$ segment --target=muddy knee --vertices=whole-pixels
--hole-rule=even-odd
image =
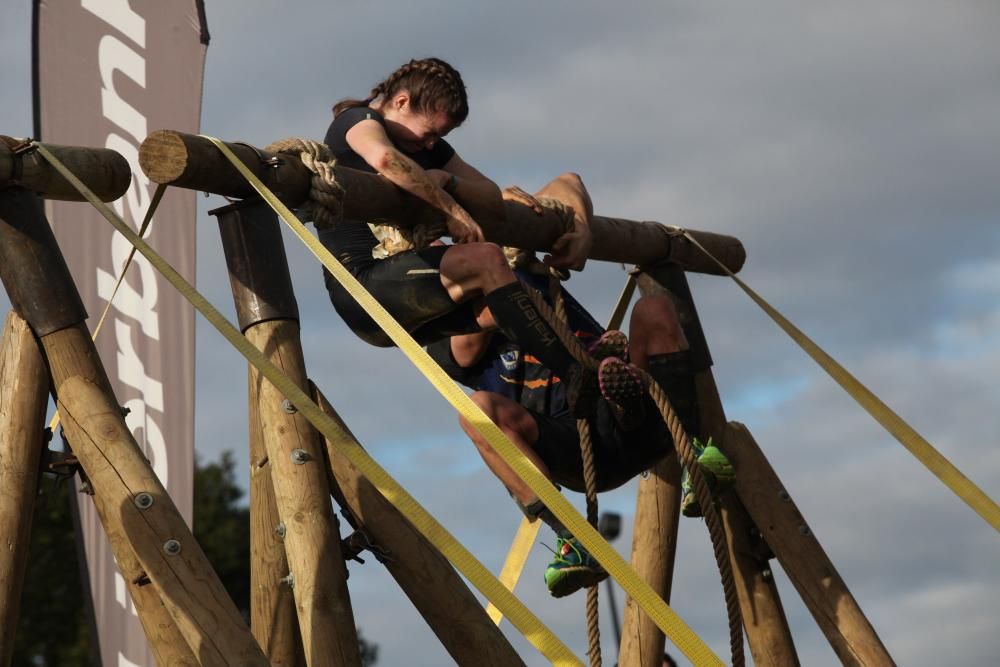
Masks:
[[[630,323],[630,335],[632,343],[656,348],[652,353],[685,349],[689,346],[678,317],[675,306],[669,297],[660,295],[643,296],[634,306]]]

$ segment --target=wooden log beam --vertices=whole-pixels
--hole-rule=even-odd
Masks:
[[[195,655],[172,617],[157,589],[145,579],[145,573],[135,552],[126,545],[122,548],[127,554],[124,567],[120,566],[131,601],[135,608],[157,665],[166,665],[170,667],[201,667],[202,663]],[[107,506],[104,502],[100,506]]]
[[[359,647],[346,581],[346,568],[341,554],[338,526],[330,500],[330,489],[323,460],[323,441],[318,433],[304,417],[285,405],[285,397],[264,378],[258,378],[256,386],[259,416],[275,491],[276,504],[284,529],[284,545],[290,573],[294,577],[293,590],[306,659],[309,666],[328,665],[361,666]],[[297,384],[307,390],[297,322],[288,319],[263,322],[249,328],[246,333],[248,339]]]
[[[33,318],[56,325],[40,339],[70,444],[95,490],[94,502],[125,580],[139,584],[148,580],[161,599],[167,617],[143,617],[144,628],[163,628],[173,624],[202,665],[261,665],[268,664],[203,552],[130,433],[83,319],[85,314],[72,307],[56,319],[46,312],[52,298],[38,291],[49,289],[52,293],[76,295],[71,301],[80,301],[52,235],[38,231],[50,229],[34,194],[19,187],[0,191],[0,276],[9,293],[18,294],[21,304],[31,304],[30,316],[21,312],[37,335],[40,331]],[[139,614],[158,612],[156,605],[137,605]],[[18,262],[8,261],[10,253],[23,254]],[[146,634],[152,643],[166,635]],[[68,314],[74,312],[79,319],[74,325]]]
[[[80,323],[86,315],[51,232],[35,196],[21,188],[9,188],[0,198],[0,261],[0,270],[14,306],[32,319],[35,333],[47,334]],[[199,664],[163,604],[155,587],[142,584],[144,574],[134,552],[128,544],[121,543],[116,554],[128,590],[153,652],[159,664],[195,667]],[[17,413],[22,400],[27,400],[32,392],[25,390],[9,400],[7,396],[0,398],[0,412],[10,409]],[[48,372],[44,370],[45,386],[49,387]],[[3,595],[4,600],[17,600],[16,596]],[[36,463],[31,480],[36,479],[38,471]],[[9,488],[6,480],[0,483],[0,489]],[[29,507],[33,500],[24,502],[24,506]],[[2,507],[17,506],[3,502]],[[28,543],[26,536],[22,544],[26,547]],[[0,580],[9,581],[5,575]],[[95,491],[103,494],[103,488]],[[99,510],[105,504],[98,503]]]
[[[373,543],[389,554],[382,562],[457,664],[490,667],[516,666],[524,663],[452,566],[348,460],[340,451],[341,443],[349,442],[360,446],[356,439],[317,387],[313,386],[313,398],[340,429],[337,440],[326,442],[327,461],[331,476],[335,478],[347,508],[360,528],[368,535]]]
[[[661,460],[639,484],[636,514],[634,524],[631,562],[638,575],[666,602],[670,602],[680,511],[680,489],[681,467],[676,456],[670,455]],[[630,596],[626,603],[619,656],[619,664],[640,667],[662,667],[665,639],[664,633],[635,602]]]
[[[755,664],[794,666],[799,665],[792,637],[774,580],[769,575],[766,562],[759,559],[748,546],[754,533],[753,524],[738,497],[731,493],[721,497],[722,517],[726,532],[728,553],[739,598],[744,628]],[[648,270],[637,277],[637,283],[642,294],[668,293],[673,299],[697,370],[695,378],[702,438],[712,437],[725,448],[726,421],[724,412],[711,369],[711,357],[685,275],[675,267],[666,266]]]
[[[197,543],[130,433],[117,403],[106,389],[79,374],[65,375],[73,364],[73,358],[82,359],[79,349],[69,348],[64,344],[87,336],[86,328],[64,330],[42,339],[48,357],[54,366],[53,375],[61,380],[58,384],[59,407],[69,442],[95,489],[94,501],[122,573],[129,581],[136,582],[146,579],[158,590],[163,604],[191,651],[203,665],[268,665]],[[146,620],[143,629],[159,626]],[[154,635],[148,638],[153,642],[162,638]],[[134,562],[121,561],[134,555]]]
[[[74,201],[83,201],[82,195],[67,181],[35,150],[26,144],[27,140],[22,140],[0,135],[0,188],[15,185],[31,190],[46,199]],[[111,149],[90,148],[70,146],[52,145],[45,143],[47,147],[103,201],[113,201],[122,196],[128,189],[131,182],[131,168],[123,156]]]
[[[895,664],[875,631],[750,433],[742,424],[731,422],[727,427],[726,452],[737,471],[736,490],[769,545],[839,658],[844,665],[891,665]]]
[[[280,526],[281,520],[275,495],[272,467],[268,458],[260,412],[260,387],[262,379],[256,368],[248,364],[248,409],[250,457],[251,630],[272,665],[292,666],[306,664],[292,588],[281,581],[290,572]],[[256,216],[249,220],[240,212],[245,206],[235,205],[208,212],[218,216],[222,242],[241,331],[248,327],[276,316],[287,317],[288,307],[272,308],[270,304],[292,290],[284,253],[280,252],[280,260],[272,267],[266,254],[262,266],[259,248],[275,241],[273,234],[260,238],[278,225],[271,212],[272,225],[260,224]],[[273,298],[267,298],[276,285],[279,293]],[[276,243],[281,244],[280,229]]]
[[[250,367],[250,393],[257,403],[251,407],[251,433],[258,429],[264,452],[254,469],[255,477],[270,477],[278,519],[266,527],[270,511],[263,483],[258,479],[257,489],[265,494],[252,509],[260,509],[265,516],[252,518],[258,533],[254,542],[265,550],[270,562],[259,564],[253,592],[269,595],[254,605],[258,612],[255,635],[268,641],[272,659],[292,660],[299,644],[284,616],[287,597],[278,585],[288,571],[294,578],[292,590],[305,657],[309,665],[360,665],[359,644],[346,583],[346,568],[340,554],[340,540],[337,520],[333,513],[321,436],[310,423],[287,406],[281,393]],[[298,324],[298,314],[277,216],[266,204],[258,203],[229,206],[210,212],[217,215],[240,327],[252,342],[304,390],[308,390]],[[280,573],[281,560],[285,560],[288,570]],[[278,544],[272,544],[277,532],[283,536]]]
[[[12,310],[7,316],[0,345],[0,544],[5,545],[0,551],[0,666],[7,667],[11,661],[30,542],[31,528],[44,442],[43,428],[48,396],[48,374],[41,354],[28,324]]]
[[[250,531],[251,631],[271,664],[289,667],[306,664],[304,656],[293,591],[280,580],[290,571],[279,527],[281,522],[277,506],[270,464],[268,460],[259,408],[259,395],[260,375],[253,366],[248,367],[248,396],[250,471]]]
[[[211,142],[201,137],[168,130],[153,132],[142,144],[139,153],[140,167],[152,181],[238,198],[255,197],[253,189]],[[719,274],[722,270],[685,239],[672,234],[671,229],[659,223],[595,216],[593,223],[594,245],[590,257],[597,260],[643,264],[673,262],[692,272]],[[346,217],[407,227],[438,214],[428,205],[398,188],[381,176],[342,167],[335,167],[336,180],[345,188],[344,212]],[[500,244],[538,251],[548,251],[563,228],[556,214],[550,211],[539,217],[527,207],[513,202],[503,202],[503,207],[462,201],[481,225],[487,239]],[[283,155],[279,158],[246,144],[229,143],[230,149],[287,204],[293,208],[302,204],[308,196],[312,174],[295,156]],[[739,240],[730,236],[691,230],[700,243],[734,272],[738,272],[745,261],[745,252]]]

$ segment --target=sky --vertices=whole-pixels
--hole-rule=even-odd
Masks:
[[[202,130],[223,138],[263,145],[285,136],[323,137],[334,101],[362,95],[409,57],[439,56],[461,71],[470,94],[471,117],[448,138],[465,160],[501,184],[535,189],[563,170],[582,174],[600,214],[646,220],[735,235],[748,250],[742,277],[899,413],[986,493],[1000,498],[997,406],[1000,398],[1000,283],[1000,5],[990,1],[843,3],[758,2],[496,3],[206,0],[211,42],[207,55]],[[690,281],[715,364],[714,371],[728,417],[748,426],[897,663],[909,665],[986,665],[1000,657],[1000,537],[870,418],[725,277],[691,275]],[[397,351],[367,347],[348,331],[329,305],[315,261],[288,235],[286,245],[302,317],[302,336],[308,370],[370,453],[493,571],[498,571],[521,516],[459,429],[453,412]],[[204,461],[234,450],[246,484],[245,363],[201,320],[197,326],[197,450]],[[380,645],[380,664],[424,666],[451,664],[429,630],[377,563],[349,565],[354,612],[365,636]],[[725,611],[706,531],[700,521],[684,519],[681,526],[672,606],[720,656],[728,656]],[[30,2],[7,2],[0,28],[0,134],[30,135]],[[551,601],[541,582],[548,551],[536,545],[517,593],[580,657],[587,653],[583,596]],[[199,197],[198,288],[227,314],[234,314],[216,226],[206,212],[223,201]],[[802,665],[834,665],[838,661],[779,566],[774,568]],[[609,314],[625,279],[620,265],[592,263],[567,286],[601,320]],[[628,557],[636,488],[634,481],[602,497],[602,509],[623,514],[624,532],[613,545]],[[602,637],[607,664],[616,656],[606,592],[602,586]],[[506,622],[503,629],[530,666],[546,663]]]

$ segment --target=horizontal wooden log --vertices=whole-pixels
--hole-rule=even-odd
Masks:
[[[201,137],[162,129],[153,133],[141,144],[139,156],[140,166],[152,181],[238,198],[248,198],[256,195],[253,189],[211,142]],[[692,272],[718,274],[725,273],[689,241],[673,233],[673,229],[656,222],[642,222],[596,215],[592,224],[594,242],[591,259],[649,265],[670,261]],[[429,205],[398,188],[382,176],[343,167],[334,167],[337,182],[345,188],[344,212],[346,217],[407,227],[436,215]],[[562,233],[563,226],[556,213],[549,211],[540,217],[528,207],[515,202],[504,202],[505,217],[499,215],[500,207],[470,207],[470,212],[481,225],[487,239],[498,244],[545,252]],[[305,202],[308,196],[312,174],[296,157],[288,155],[279,157],[245,144],[226,143],[239,159],[289,206],[294,208]],[[733,272],[739,272],[745,260],[745,252],[740,241],[734,237],[707,232],[688,230],[699,242]]]
[[[0,187],[16,185],[32,190],[45,199],[73,201],[83,201],[82,197],[72,185],[52,167],[46,159],[33,149],[15,150],[26,141],[0,135]],[[127,191],[131,182],[131,169],[125,158],[115,151],[110,149],[55,145],[45,143],[46,147],[76,175],[90,189],[103,201],[108,202],[118,199]]]

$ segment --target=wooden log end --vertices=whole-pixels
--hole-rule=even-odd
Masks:
[[[30,190],[40,197],[51,200],[84,201],[84,197],[38,152],[32,149],[29,142],[0,135],[0,187],[11,185]],[[103,201],[108,202],[120,198],[129,188],[132,176],[130,164],[122,155],[111,149],[91,147],[69,146],[44,143],[45,147]]]
[[[741,241],[734,237],[702,231],[688,230],[691,235],[713,256],[733,273],[739,273],[746,261],[746,251]],[[685,238],[675,237],[671,246],[669,259],[688,271],[717,275],[725,275],[724,271],[700,249]]]
[[[181,136],[178,132],[167,130],[159,130],[150,134],[141,144],[139,150],[139,159],[140,167],[151,181],[162,184],[170,184],[180,178],[188,167],[189,153],[186,145]]]

